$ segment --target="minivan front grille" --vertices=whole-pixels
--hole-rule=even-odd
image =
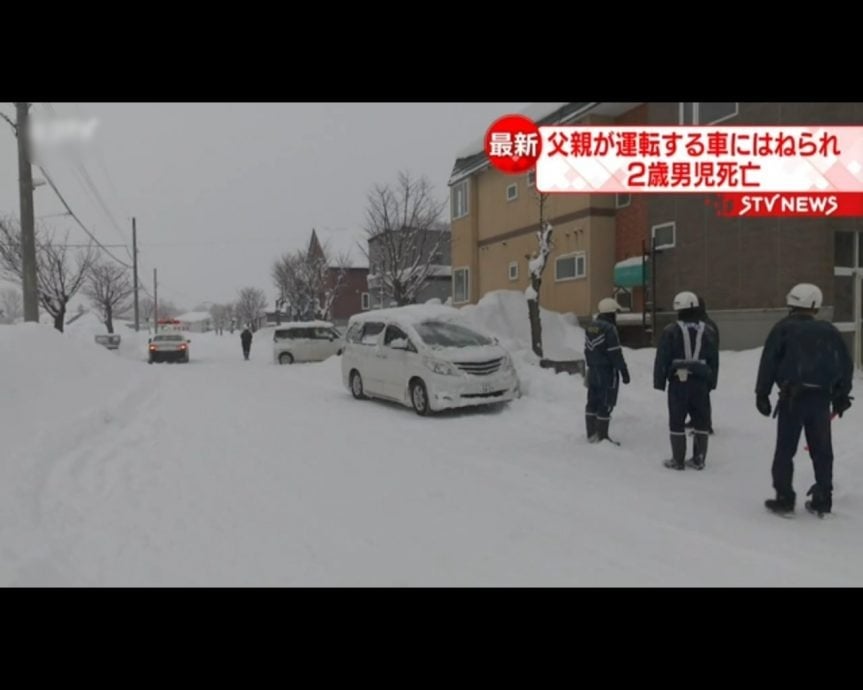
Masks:
[[[502,363],[502,358],[481,362],[471,362],[455,363],[456,367],[465,372],[472,375],[483,376],[490,375],[497,372],[500,368]]]
[[[461,397],[467,399],[489,398],[500,397],[506,393],[505,389],[500,391],[494,391],[489,393],[473,394],[462,394]]]

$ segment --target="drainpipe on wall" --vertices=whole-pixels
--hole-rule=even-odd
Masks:
[[[652,284],[651,293],[651,337],[652,347],[657,347],[657,328],[656,317],[657,309],[656,304],[657,300],[656,289],[656,238],[655,235],[651,238],[651,280]]]
[[[863,321],[863,293],[863,288],[860,287],[863,282],[863,268],[856,268],[854,275],[854,298],[853,302],[855,311],[854,352],[854,365],[857,370],[863,368],[863,362],[860,361],[863,359],[863,342],[861,342],[861,321]]]

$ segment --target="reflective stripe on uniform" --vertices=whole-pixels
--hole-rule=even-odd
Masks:
[[[698,361],[701,353],[702,343],[705,326],[705,322],[698,322],[696,334],[696,339],[694,352],[690,337],[689,328],[682,322],[678,320],[678,325],[682,333],[684,348],[684,356],[687,361]]]

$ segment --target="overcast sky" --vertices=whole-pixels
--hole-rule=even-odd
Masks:
[[[458,151],[481,136],[496,117],[525,108],[527,103],[345,104],[88,104],[57,103],[33,105],[34,118],[46,118],[52,110],[60,120],[98,121],[91,138],[71,153],[52,149],[44,153],[46,168],[74,212],[103,244],[131,244],[131,216],[137,217],[141,276],[150,286],[154,266],[159,270],[160,293],[188,310],[203,301],[230,302],[241,286],[263,287],[271,301],[274,295],[268,271],[276,256],[305,245],[314,226],[341,249],[361,239],[366,195],[373,184],[393,182],[399,169],[429,177],[444,200],[447,181]],[[17,157],[14,133],[0,120],[0,214],[19,216]],[[35,191],[36,219],[64,211],[51,188],[42,186]],[[69,231],[70,242],[87,239],[70,217],[44,219],[59,232]],[[0,111],[14,118],[13,104],[0,104]],[[97,200],[97,192],[116,221],[116,226]],[[114,249],[119,258],[129,259],[124,249]],[[85,177],[90,177],[97,191],[90,190]]]

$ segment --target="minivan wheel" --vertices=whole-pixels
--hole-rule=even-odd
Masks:
[[[285,352],[280,354],[278,360],[280,364],[284,365],[289,364],[293,364],[294,360],[293,356],[289,353]]]
[[[426,386],[422,380],[416,379],[411,383],[410,388],[411,399],[413,408],[418,415],[423,416],[429,415],[430,410]]]
[[[366,397],[364,393],[362,380],[359,371],[353,370],[350,375],[350,386],[353,397],[358,400],[363,399]]]

